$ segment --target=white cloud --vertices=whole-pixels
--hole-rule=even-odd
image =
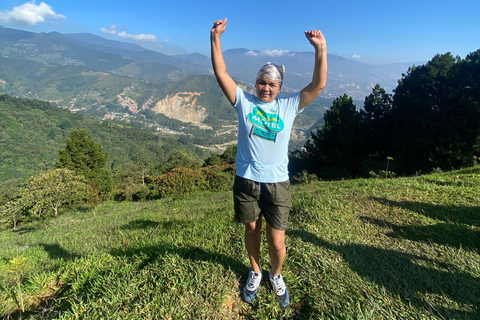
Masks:
[[[245,53],[245,55],[252,56],[259,56],[276,57],[289,56],[293,56],[296,54],[294,53],[293,53],[288,50],[276,49],[272,50],[266,50],[258,52],[253,51],[249,51]]]
[[[31,1],[23,4],[19,6],[13,8],[11,11],[7,10],[0,12],[0,22],[7,24],[20,25],[28,25],[33,26],[48,19],[67,19],[63,14],[58,14],[53,11],[51,6],[43,2],[38,5],[35,4],[35,1]]]
[[[116,26],[114,25],[111,26],[111,27],[107,29],[103,28],[100,29],[102,33],[109,34],[117,34]]]
[[[158,41],[158,37],[152,34],[140,34],[136,35],[130,34],[125,31],[118,31],[116,25],[111,25],[108,29],[104,28],[99,29],[102,33],[114,35],[115,34],[124,39],[132,40],[138,42],[156,42]],[[168,37],[165,41],[167,44],[169,41]]]
[[[141,34],[135,35],[126,33],[125,31],[120,31],[122,32],[118,32],[118,36],[122,38],[136,41],[141,42],[157,42],[158,40],[157,36],[156,36],[152,34]]]
[[[352,55],[352,59],[358,60],[362,58],[362,56],[360,55]]]
[[[261,54],[258,52],[253,51],[249,51],[245,53],[245,55],[250,56],[258,56]]]

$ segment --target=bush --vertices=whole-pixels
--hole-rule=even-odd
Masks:
[[[117,201],[139,201],[156,199],[176,195],[181,195],[203,191],[218,191],[232,189],[235,172],[235,165],[223,162],[217,165],[195,169],[182,167],[174,169],[167,173],[157,176],[146,175],[144,181],[130,177],[127,177],[118,182],[113,189],[113,198]]]
[[[208,183],[206,177],[202,171],[185,168],[177,168],[170,172],[161,176],[159,180],[158,188],[160,196],[163,197],[174,195],[181,195],[195,192],[199,191],[203,191],[208,189]]]
[[[300,173],[299,173],[292,178],[292,182],[295,183],[309,183],[320,180],[319,179],[315,174],[309,173],[308,174],[307,170],[305,170]]]
[[[93,207],[98,201],[98,197],[90,184],[86,181],[85,177],[77,175],[72,171],[68,169],[56,169],[34,177],[30,177],[4,205],[0,208],[7,223],[10,227],[16,228],[18,222],[25,221],[25,222],[37,219],[44,219],[52,216],[54,217],[81,204],[89,203]]]

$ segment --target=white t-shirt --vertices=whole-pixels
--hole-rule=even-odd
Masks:
[[[288,145],[293,122],[296,116],[299,112],[298,107],[300,100],[300,96],[299,92],[291,95],[278,97],[271,103],[265,103],[259,100],[256,96],[252,95],[237,87],[236,102],[234,106],[237,110],[239,125],[237,154],[236,159],[236,174],[241,177],[259,182],[269,183],[282,182],[289,179],[288,170]]]

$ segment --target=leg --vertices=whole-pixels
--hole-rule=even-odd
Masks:
[[[270,282],[279,300],[280,307],[287,308],[290,302],[289,294],[282,276],[281,273],[281,269],[286,256],[285,235],[285,230],[278,230],[270,226],[267,221],[267,237],[269,245],[269,252],[271,263],[271,268],[270,272],[269,277]]]
[[[245,246],[247,250],[252,269],[256,273],[260,273],[260,267],[259,263],[260,253],[260,237],[262,226],[262,217],[259,217],[256,221],[249,223],[245,223]]]
[[[281,272],[284,261],[286,257],[285,231],[288,221],[288,217],[291,205],[291,198],[289,180],[273,184],[265,184],[266,194],[265,192],[266,204],[262,208],[267,224],[266,230],[271,266],[269,277],[270,282],[278,298],[281,307],[286,307],[290,304],[289,294],[282,276]]]
[[[285,234],[285,230],[278,230],[270,226],[271,225],[267,222],[266,232],[267,236],[267,240],[269,245],[269,255],[271,262],[271,276],[278,276],[281,272],[282,266],[286,256]]]

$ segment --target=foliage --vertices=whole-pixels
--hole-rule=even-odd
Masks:
[[[324,114],[325,125],[312,134],[306,145],[309,170],[326,179],[362,176],[382,170],[383,160],[390,154],[396,159],[391,168],[402,175],[407,175],[419,172],[430,172],[435,168],[446,170],[474,165],[474,155],[480,154],[480,49],[463,59],[453,57],[450,53],[436,56],[425,65],[411,67],[399,82],[393,97],[377,84],[365,99],[364,110],[356,111],[351,99],[345,95],[336,99],[331,109]],[[388,176],[389,170],[383,172]]]
[[[10,261],[22,255],[30,268],[20,276],[20,289],[8,276],[0,288],[0,317],[17,318],[19,307],[8,291],[23,292],[23,319],[263,319],[433,319],[478,319],[480,302],[480,235],[478,211],[480,207],[479,188],[480,170],[478,166],[457,171],[394,179],[362,179],[339,181],[323,181],[292,185],[292,208],[286,236],[288,255],[282,270],[291,298],[291,306],[286,309],[279,308],[274,291],[263,281],[253,306],[242,301],[240,291],[246,280],[250,265],[243,244],[243,226],[233,221],[233,200],[230,191],[170,197],[146,202],[104,202],[89,212],[71,211],[45,224],[34,225],[15,231],[0,232],[0,267],[12,268]],[[262,236],[261,264],[266,276],[269,270],[267,240]],[[1,268],[0,277],[7,274]]]
[[[78,128],[71,131],[69,136],[66,140],[66,145],[65,149],[59,151],[59,160],[56,167],[61,167],[76,171],[78,173],[83,175],[88,178],[93,178],[95,172],[100,169],[103,169],[106,163],[107,158],[107,154],[103,153],[101,144],[97,143],[88,135],[84,129]]]
[[[199,163],[198,163],[197,159],[187,152],[180,150],[175,150],[164,162],[160,163],[153,167],[152,171],[158,174],[162,174],[170,172],[174,169],[179,168],[190,168],[194,169],[199,167]]]
[[[292,181],[294,183],[309,183],[320,180],[319,179],[315,174],[308,173],[308,172],[309,171],[305,170],[293,176]]]
[[[235,165],[224,162],[210,166],[205,166],[200,168],[197,166],[186,166],[180,165],[176,167],[172,164],[168,165],[172,167],[168,172],[161,174],[149,174],[145,176],[144,180],[138,175],[133,175],[117,176],[115,185],[112,193],[115,200],[120,201],[124,200],[129,201],[141,201],[188,194],[203,191],[217,191],[230,189],[233,184],[233,180],[235,173]],[[179,159],[176,155],[173,159]]]
[[[473,165],[472,156],[480,151],[474,145],[480,133],[480,102],[479,98],[480,84],[480,75],[477,71],[480,58],[480,50],[469,54],[466,59],[461,59],[450,54],[437,55],[425,65],[417,67],[410,68],[407,74],[400,80],[395,92],[392,112],[393,124],[392,141],[397,154],[396,158],[399,168],[406,173],[412,173],[420,170],[425,172],[437,167],[447,170]]]
[[[364,107],[360,112],[362,126],[364,127],[365,151],[369,158],[369,160],[378,160],[383,161],[387,156],[393,152],[392,147],[391,135],[390,133],[392,129],[392,116],[393,100],[392,95],[387,93],[378,83],[372,90],[371,94],[365,98]]]
[[[324,116],[325,125],[315,133],[312,133],[311,139],[306,143],[306,149],[311,159],[309,169],[321,177],[329,179],[339,175],[342,170],[345,176],[356,176],[360,173],[359,170],[358,159],[364,151],[364,146],[365,141],[362,138],[362,129],[360,119],[360,115],[357,111],[352,99],[346,95],[335,99],[330,110],[327,111]]]
[[[207,190],[209,186],[207,182],[204,173],[199,170],[195,170],[187,168],[177,168],[168,173],[163,175],[159,177],[158,185],[160,196],[163,197],[175,195],[179,195],[201,191]]]
[[[102,151],[102,145],[98,143],[94,142],[93,138],[87,135],[86,131],[81,128],[76,128],[71,131],[69,136],[66,140],[66,148],[59,151],[59,159],[56,165],[59,168],[66,168],[71,170],[91,181],[94,186],[100,191],[100,195],[104,197],[110,192],[113,186],[113,181],[110,172],[105,169],[107,158],[107,154]]]
[[[221,155],[214,153],[209,157],[205,160],[203,166],[210,166],[217,165],[223,162],[232,163],[230,164],[235,163],[237,151],[237,145],[235,144],[236,145],[231,145],[226,148],[222,153]]]
[[[106,121],[101,122],[97,119],[79,114],[72,113],[68,110],[56,107],[47,102],[30,99],[22,99],[3,94],[0,98],[0,140],[1,146],[0,169],[0,184],[10,180],[27,178],[55,168],[55,164],[58,160],[59,149],[65,149],[65,142],[72,128],[82,128],[97,142],[101,142],[104,152],[110,155],[107,161],[106,168],[113,171],[118,170],[123,165],[129,163],[136,163],[141,157],[156,163],[164,162],[174,150],[184,150],[191,154],[197,159],[204,157],[204,151],[194,146],[192,142],[179,136],[169,135],[159,135],[152,130],[141,127],[133,127],[134,123],[129,125]]]
[[[237,150],[237,146],[236,144],[234,145],[228,146],[221,155],[220,157],[223,162],[234,163],[236,159]]]
[[[98,202],[92,188],[85,178],[68,169],[56,169],[34,177],[29,178],[12,197],[12,199],[4,204],[1,210],[9,225],[16,229],[18,222],[24,222],[51,217],[55,217],[68,209],[71,209],[81,204],[89,203],[90,205],[94,205]]]

